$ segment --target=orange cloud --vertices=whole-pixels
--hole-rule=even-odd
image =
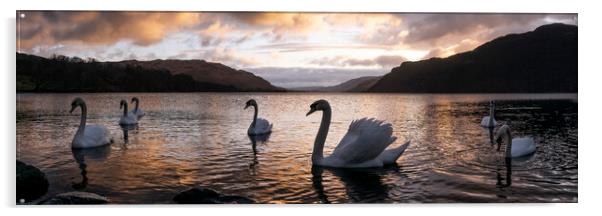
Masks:
[[[78,12],[56,11],[21,11],[26,17],[17,19],[19,41],[22,48],[29,49],[37,45],[44,44],[71,43],[94,44],[111,44],[121,40],[130,40],[139,45],[146,45],[159,42],[169,33],[191,27],[197,24],[200,17],[200,13],[142,12]]]
[[[256,31],[266,31],[271,34],[272,34],[275,40],[282,40],[286,36],[296,36],[307,37],[310,33],[318,31],[323,31],[328,29],[328,27],[324,21],[326,14],[314,13],[286,13],[264,12],[245,12],[241,13],[232,13],[228,15],[240,23],[252,28]]]
[[[482,44],[482,42],[477,40],[467,39],[466,39],[447,47],[437,47],[431,50],[423,59],[426,59],[434,57],[438,57],[442,58],[450,56],[456,54],[468,51],[470,51]]]
[[[191,57],[195,54],[186,53],[185,49],[204,50],[208,53],[200,57],[242,65],[263,64],[242,54],[240,47],[254,53],[256,59],[271,59],[262,55],[280,55],[285,62],[304,52],[328,51],[344,49],[364,54],[355,56],[377,56],[364,59],[337,57],[335,51],[327,58],[316,60],[308,64],[346,67],[384,67],[395,66],[407,59],[396,56],[383,56],[388,53],[402,54],[414,61],[426,53],[426,57],[444,57],[473,49],[484,42],[505,34],[523,32],[551,22],[560,22],[576,24],[576,14],[411,14],[389,13],[293,13],[259,12],[124,12],[92,11],[88,12],[72,11],[20,11],[26,18],[17,17],[18,51],[48,56],[54,53],[95,57],[105,55],[117,60],[121,56],[137,56],[176,57]],[[404,51],[420,52],[417,56],[406,55]],[[138,46],[116,43],[121,41],[130,42]],[[175,37],[167,37],[175,33],[182,33]]]

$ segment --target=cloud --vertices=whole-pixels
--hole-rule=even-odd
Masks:
[[[352,67],[357,66],[370,67],[389,68],[400,65],[403,62],[407,60],[407,59],[401,56],[395,55],[380,55],[373,58],[364,59],[347,57],[343,56],[328,57],[316,59],[311,60],[309,63],[320,66],[345,67]]]
[[[375,62],[382,67],[398,66],[399,65],[403,62],[407,60],[407,59],[401,56],[387,55],[382,55],[375,58],[374,61]]]
[[[19,11],[27,16],[17,19],[19,51],[45,56],[57,54],[115,60],[136,56],[143,58],[200,58],[240,67],[278,65],[273,62],[282,62],[311,67],[370,68],[379,69],[397,66],[408,58],[412,60],[434,57],[443,57],[470,50],[496,37],[511,33],[519,33],[532,30],[540,25],[556,22],[576,24],[577,14],[441,14],[355,13],[218,12],[93,12],[65,11]],[[308,56],[320,59],[308,60]],[[280,56],[276,60],[271,56]]]
[[[326,27],[324,21],[323,21],[325,14],[313,13],[287,13],[265,12],[242,12],[240,13],[230,13],[229,16],[240,22],[242,24],[262,29],[266,29],[274,35],[276,39],[281,40],[284,36],[297,35],[305,36],[311,32],[319,30],[324,30]]]
[[[422,58],[424,59],[428,59],[434,57],[441,57],[441,58],[450,56],[456,54],[468,51],[470,51],[481,44],[480,42],[475,40],[469,39],[465,39],[456,44],[446,47],[437,47],[433,49],[431,49],[429,53]]]
[[[307,42],[303,43],[299,42],[290,42],[288,43],[271,43],[255,47],[258,51],[273,50],[277,51],[281,53],[290,53],[312,51],[325,51],[339,49],[354,49],[358,50],[371,49],[385,49],[387,46],[380,45],[376,45],[357,43],[350,44],[342,43],[315,43]]]
[[[188,54],[184,57],[195,59],[202,59],[213,62],[226,63],[228,64],[228,66],[240,68],[243,67],[249,67],[257,65],[258,63],[254,58],[240,55],[235,49],[220,46],[209,50],[200,50],[194,54]],[[181,58],[184,56],[174,56],[177,58]]]
[[[141,45],[147,45],[159,42],[169,33],[192,27],[197,24],[200,17],[200,13],[142,12],[80,12],[58,11],[24,11],[25,18],[19,18],[17,22],[20,31],[19,38],[21,48],[30,49],[37,45],[48,44],[61,44],[76,43],[89,45],[94,44],[101,45],[112,44],[122,40],[131,40],[134,44]]]
[[[557,22],[561,22],[571,24],[576,24],[576,14],[423,14],[413,15],[404,15],[406,28],[409,31],[400,44],[402,46],[420,49],[429,49],[430,53],[425,56],[425,58],[436,57],[446,57],[454,54],[471,50],[484,43],[497,37],[512,33],[520,33],[532,30],[541,25]]]

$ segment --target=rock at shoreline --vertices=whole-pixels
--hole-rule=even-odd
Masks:
[[[16,163],[16,201],[19,203],[30,202],[42,196],[48,191],[49,183],[44,173],[39,169],[33,166],[29,165],[17,160]]]
[[[105,204],[109,202],[108,198],[93,193],[85,192],[73,191],[75,192],[70,192],[59,194],[45,201],[41,204],[55,205],[76,204],[82,205],[89,204]]]
[[[255,201],[245,197],[239,196],[233,196],[221,194],[211,189],[200,187],[197,187],[181,192],[172,199],[177,203],[182,204],[251,204],[256,203]]]

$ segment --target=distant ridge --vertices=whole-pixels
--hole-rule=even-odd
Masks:
[[[258,91],[272,92],[286,90],[274,86],[264,79],[246,71],[236,70],[218,63],[212,63],[201,60],[165,60],[139,61],[133,60],[117,62],[101,62],[91,59],[83,59],[76,57],[56,56],[49,58],[20,53],[16,53],[17,77],[17,91],[34,92],[200,92],[204,91],[215,92]]]
[[[129,60],[115,63],[122,65],[140,66],[147,69],[164,70],[169,71],[172,75],[183,74],[191,76],[196,81],[221,85],[232,86],[241,91],[283,91],[284,89],[274,86],[266,80],[247,71],[234,69],[219,63],[208,62],[203,60],[175,60],[170,59],[166,60],[159,60],[145,61]]]
[[[321,87],[307,87],[291,88],[291,90],[296,91],[321,92],[362,92],[368,90],[372,86],[373,86],[376,81],[382,77],[379,76],[365,76],[363,77],[355,78],[333,86]]]
[[[520,34],[511,34],[497,38],[478,47],[474,50],[458,54],[445,58],[435,58],[414,62],[404,62],[398,67],[393,68],[390,73],[386,74],[370,88],[368,92],[404,92],[427,93],[539,93],[566,92],[577,92],[577,33],[577,26],[562,24],[549,24],[537,28],[533,31]]]

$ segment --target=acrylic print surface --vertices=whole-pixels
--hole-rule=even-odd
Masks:
[[[17,11],[16,95],[17,204],[57,204],[322,203],[363,203],[578,202],[577,135],[577,14],[387,13],[191,12]]]

